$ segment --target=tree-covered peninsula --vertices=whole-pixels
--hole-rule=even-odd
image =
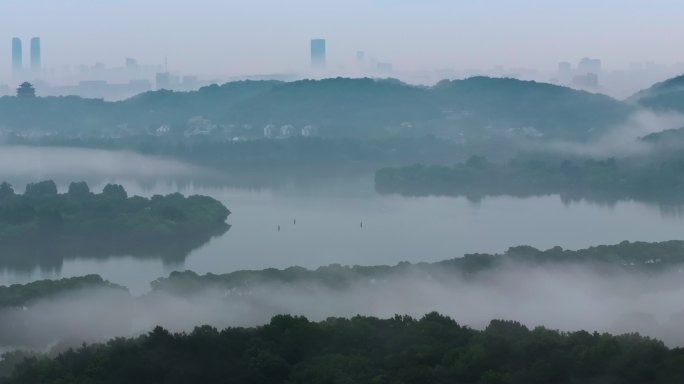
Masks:
[[[577,250],[568,250],[557,246],[543,251],[526,245],[513,247],[501,254],[476,253],[433,263],[416,263],[402,262],[396,265],[356,266],[330,265],[311,270],[301,267],[291,267],[283,269],[246,270],[220,274],[199,275],[192,271],[174,271],[167,277],[157,279],[151,283],[153,290],[176,295],[189,295],[213,289],[235,295],[269,285],[286,286],[305,285],[335,289],[343,289],[356,285],[374,287],[393,282],[402,281],[409,277],[419,280],[446,283],[461,279],[475,279],[487,273],[516,269],[563,269],[584,268],[605,276],[626,275],[656,278],[662,274],[670,272],[681,273],[684,262],[684,241],[674,240],[657,243],[639,242],[624,242],[613,245],[603,245]]]
[[[53,180],[27,184],[24,194],[17,194],[9,183],[0,183],[0,248],[4,250],[3,261],[7,261],[17,254],[26,254],[30,250],[38,252],[42,250],[57,254],[95,253],[100,254],[123,252],[128,254],[133,253],[151,251],[166,243],[183,249],[183,244],[190,243],[196,244],[200,238],[200,244],[217,234],[225,232],[229,226],[225,223],[230,212],[222,203],[210,197],[202,196],[184,196],[177,193],[164,196],[156,195],[150,198],[129,195],[122,186],[112,184],[106,185],[101,193],[93,193],[85,182],[71,183],[66,193],[59,193]]]
[[[613,201],[623,199],[632,199],[662,203],[681,203],[684,199],[684,161],[679,157],[648,161],[640,157],[617,159],[601,159],[563,158],[544,156],[520,157],[505,163],[490,162],[486,157],[472,156],[466,161],[452,166],[438,165],[416,165],[394,168],[383,168],[375,173],[375,189],[382,194],[397,193],[406,196],[465,196],[476,201],[484,197],[506,195],[523,197],[558,194],[569,200],[584,199],[595,201]]]

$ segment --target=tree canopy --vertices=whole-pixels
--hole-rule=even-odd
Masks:
[[[30,357],[16,367],[12,376],[0,382],[4,384],[53,384],[69,382],[74,384],[123,383],[169,384],[174,383],[326,383],[476,383],[481,384],[576,383],[671,384],[684,380],[684,350],[667,348],[660,342],[634,334],[619,336],[585,332],[561,333],[540,327],[531,330],[517,322],[494,320],[482,331],[462,327],[451,319],[436,313],[431,313],[419,319],[399,315],[386,320],[360,316],[349,319],[333,318],[317,323],[302,317],[283,315],[274,317],[267,325],[254,328],[229,328],[221,331],[207,326],[199,327],[189,334],[173,334],[159,327],[147,334],[133,339],[115,339],[105,344],[91,345],[68,351],[54,358]]]
[[[441,195],[464,196],[477,200],[487,196],[510,195],[524,197],[538,195],[558,194],[567,199],[586,199],[602,201],[612,201],[628,198],[666,203],[684,201],[684,163],[680,158],[654,159],[647,161],[637,157],[619,159],[611,158],[599,160],[553,156],[531,156],[515,158],[507,163],[495,163],[479,156],[473,156],[466,161],[452,166],[424,165],[419,164],[395,168],[388,167],[377,171],[375,177],[376,190],[382,194],[397,193],[410,196]]]
[[[121,185],[107,185],[101,193],[92,193],[85,182],[72,183],[66,193],[60,194],[53,180],[28,184],[24,194],[16,194],[9,183],[0,183],[0,267],[9,267],[16,270],[31,270],[38,266],[49,268],[58,268],[64,259],[79,257],[92,258],[110,257],[116,255],[131,255],[136,257],[155,258],[175,262],[183,259],[194,249],[204,244],[212,238],[225,233],[231,227],[225,222],[230,212],[220,201],[206,196],[186,196],[176,193],[165,196],[157,195],[151,197],[129,196]]]
[[[99,275],[87,275],[87,276],[68,278],[57,280],[41,280],[22,285],[18,284],[7,286],[0,286],[0,308],[24,306],[35,300],[42,299],[69,291],[74,291],[83,289],[104,288],[110,288],[126,290],[126,288],[113,284],[104,280]]]

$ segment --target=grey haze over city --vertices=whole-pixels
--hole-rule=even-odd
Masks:
[[[0,30],[0,84],[6,84],[5,93],[11,93],[19,80],[11,71],[11,39],[16,36],[23,40],[24,65],[28,65],[29,39],[40,36],[42,43],[41,80],[53,86],[76,86],[82,81],[107,81],[114,84],[146,79],[150,89],[160,88],[155,76],[168,70],[177,81],[179,90],[193,89],[206,84],[248,77],[294,79],[309,77],[351,76],[395,77],[411,83],[433,84],[444,78],[464,78],[476,75],[510,77],[556,83],[622,97],[679,73],[684,67],[684,54],[669,44],[684,34],[679,17],[684,9],[684,4],[674,0],[647,2],[635,0],[523,1],[366,0],[332,1],[299,0],[283,2],[274,0],[236,1],[201,0],[197,1],[126,0],[108,1],[65,0],[48,2],[37,0],[3,0],[0,4],[0,14],[4,16]],[[311,72],[310,41],[317,38],[326,39],[326,68]],[[602,61],[600,66],[590,64],[588,70],[579,63],[584,57]],[[573,78],[588,71],[600,72],[598,79]],[[65,89],[45,93],[66,93]],[[137,90],[147,89],[139,82]],[[139,69],[131,75],[130,67]]]

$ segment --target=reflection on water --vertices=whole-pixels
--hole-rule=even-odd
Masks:
[[[65,260],[76,259],[93,259],[100,260],[115,259],[122,256],[129,256],[135,259],[156,259],[169,266],[182,266],[186,258],[190,253],[206,244],[213,238],[222,236],[230,229],[230,225],[226,225],[216,229],[215,233],[197,234],[168,238],[163,241],[144,241],[140,239],[128,242],[94,237],[67,240],[56,238],[43,242],[12,244],[0,244],[0,268],[26,274],[36,269],[46,272],[59,273]]]
[[[19,268],[8,266],[0,273],[0,284],[21,283],[36,279],[74,276],[96,273],[113,282],[128,286],[135,293],[146,291],[151,281],[172,271],[188,269],[201,273],[225,273],[242,269],[283,268],[294,265],[312,268],[335,263],[350,265],[396,264],[401,261],[438,261],[476,252],[501,252],[511,246],[524,244],[542,248],[560,246],[573,249],[602,244],[618,243],[624,240],[659,241],[682,238],[684,223],[681,208],[663,211],[661,207],[630,201],[598,205],[581,200],[569,202],[556,195],[524,198],[494,197],[472,202],[465,198],[380,196],[375,193],[372,176],[302,185],[286,184],[276,189],[249,190],[236,188],[204,187],[192,183],[172,184],[162,182],[142,184],[118,180],[130,193],[147,196],[176,192],[209,195],[222,201],[232,212],[229,220],[232,227],[228,233],[190,250],[179,250],[173,255],[151,254],[120,257],[106,257],[90,254],[79,257],[62,257],[58,267],[29,262]]]

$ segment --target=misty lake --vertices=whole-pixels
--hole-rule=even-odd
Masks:
[[[583,201],[566,203],[558,195],[526,198],[494,197],[475,202],[463,198],[443,197],[408,198],[399,196],[380,196],[374,191],[372,178],[366,177],[304,187],[292,185],[269,189],[245,189],[230,187],[177,186],[163,182],[154,184],[117,180],[132,194],[146,196],[176,192],[209,195],[221,201],[233,212],[228,221],[233,226],[228,232],[192,252],[183,260],[169,260],[115,256],[105,259],[65,259],[57,266],[18,270],[7,266],[0,270],[0,285],[29,282],[34,280],[97,274],[113,282],[127,286],[134,294],[148,291],[150,282],[175,270],[192,270],[201,274],[210,273],[220,274],[245,269],[284,268],[295,265],[313,268],[328,264],[360,265],[395,264],[402,261],[419,262],[438,261],[477,252],[502,252],[511,246],[526,245],[546,249],[557,245],[572,249],[630,241],[659,241],[683,238],[684,218],[681,214],[652,205],[631,201],[623,201],[605,205]]]

